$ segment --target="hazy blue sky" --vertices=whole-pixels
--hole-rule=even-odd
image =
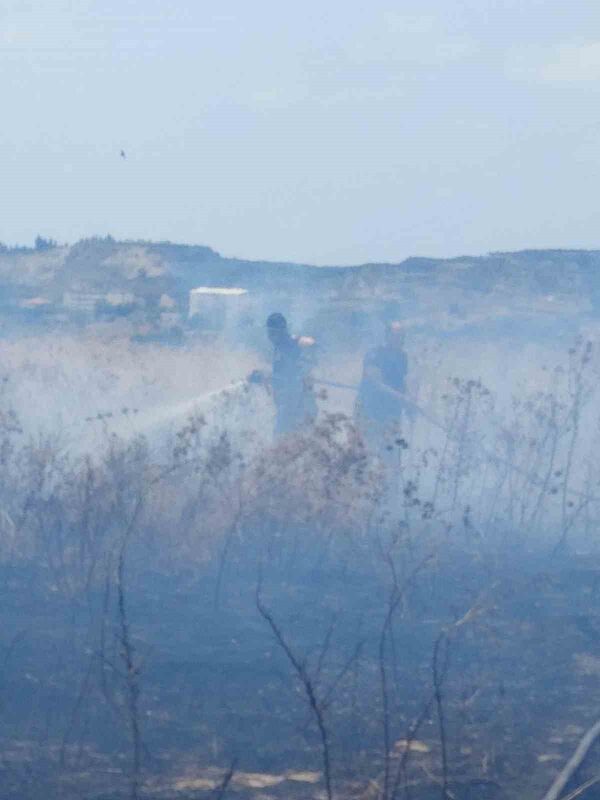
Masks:
[[[0,241],[29,243],[37,232],[66,242],[94,234],[205,243],[228,255],[325,263],[399,260],[409,255],[450,255],[532,247],[600,247],[600,3],[596,0],[368,0],[305,0],[296,3],[279,0],[37,0],[0,0]]]

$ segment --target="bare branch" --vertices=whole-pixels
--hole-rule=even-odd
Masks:
[[[260,595],[260,583],[256,593],[256,605],[260,614],[269,625],[276,640],[292,665],[304,689],[310,707],[314,715],[321,740],[323,767],[327,798],[332,800],[333,795],[332,790],[329,734],[325,723],[323,705],[317,698],[313,681],[307,671],[305,662],[297,657],[286,640],[283,633],[270,612],[262,603]]]
[[[580,741],[574,753],[541,800],[559,800],[561,794],[564,789],[576,771],[581,765],[586,757],[591,747],[600,735],[600,720],[598,720],[585,734]]]

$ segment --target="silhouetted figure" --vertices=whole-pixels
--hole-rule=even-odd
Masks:
[[[271,381],[276,412],[275,434],[280,435],[298,430],[315,420],[317,414],[317,406],[310,378],[310,353],[314,347],[315,341],[310,337],[298,337],[290,335],[285,317],[278,312],[270,315],[267,321],[267,333],[273,347],[272,377]]]
[[[404,335],[401,323],[395,322],[390,323],[386,329],[385,344],[374,348],[366,353],[363,364],[363,375],[360,383],[355,410],[357,420],[369,444],[377,451],[381,451],[391,434],[399,431],[403,415],[410,413],[411,408],[405,396],[408,370],[408,361],[404,346]]]
[[[126,159],[126,154],[124,150],[122,148],[120,152],[120,156],[122,159]]]

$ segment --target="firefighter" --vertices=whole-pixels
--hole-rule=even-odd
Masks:
[[[367,441],[376,452],[381,453],[388,446],[392,434],[399,435],[403,418],[412,413],[411,405],[405,396],[408,371],[408,359],[404,347],[404,330],[401,322],[393,321],[386,328],[385,343],[368,351],[364,357],[362,378],[359,386],[355,410],[357,421],[364,434]]]
[[[275,436],[297,431],[314,421],[317,415],[317,406],[310,374],[310,368],[314,359],[315,339],[307,336],[292,336],[289,331],[286,319],[281,313],[275,312],[268,317],[266,325],[268,337],[273,347],[273,355],[271,383],[276,412]]]

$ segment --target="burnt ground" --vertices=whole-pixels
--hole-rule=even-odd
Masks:
[[[383,667],[389,732],[388,796],[418,800],[441,797],[444,774],[439,712],[443,714],[448,796],[463,800],[540,799],[589,726],[600,716],[600,560],[577,557],[508,559],[498,566],[452,552],[419,575],[407,593],[381,646],[391,583],[367,543],[331,548],[307,547],[302,557],[283,547],[262,568],[261,599],[312,680],[329,735],[333,789],[337,797],[379,798],[385,785]],[[109,583],[72,596],[44,569],[16,563],[2,567],[0,595],[0,795],[7,800],[131,797],[133,762],[131,697],[135,692],[140,736],[138,796],[152,798],[216,798],[229,767],[236,766],[226,792],[241,799],[325,798],[321,741],[300,680],[256,605],[257,561],[249,544],[240,541],[220,567],[216,563],[170,575],[150,570],[139,552],[132,562],[125,603],[134,667],[127,671],[118,599]],[[599,774],[600,745],[592,749],[571,788]],[[580,795],[587,799],[600,797],[600,783]],[[436,640],[439,646],[437,667],[432,661]],[[434,695],[437,668],[439,699]]]

